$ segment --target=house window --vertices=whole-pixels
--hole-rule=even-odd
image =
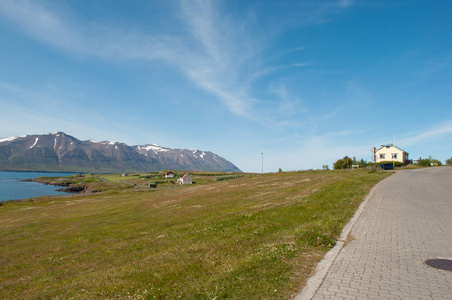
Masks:
[[[398,155],[399,154],[392,154],[392,159],[397,159]]]
[[[380,154],[379,157],[381,159],[385,159],[385,154]]]

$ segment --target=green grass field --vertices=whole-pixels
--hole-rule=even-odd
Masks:
[[[333,245],[340,232],[371,188],[389,174],[362,170],[349,171],[313,171],[252,175],[220,182],[206,181],[206,183],[172,189],[136,192],[121,191],[66,198],[45,198],[15,202],[5,202],[0,208],[0,299],[34,298],[43,299],[259,299],[288,299],[299,292],[316,265]]]

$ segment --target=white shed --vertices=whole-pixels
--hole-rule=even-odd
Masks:
[[[177,183],[180,184],[192,184],[193,182],[192,183],[192,178],[189,174],[185,174],[185,175],[177,180]]]
[[[170,171],[165,173],[165,178],[174,178],[175,176],[176,175],[172,172]]]

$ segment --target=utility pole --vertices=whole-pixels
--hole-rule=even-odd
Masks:
[[[264,161],[263,154],[265,153],[261,152],[262,158],[262,175],[264,173],[263,168]]]
[[[376,148],[374,147],[370,150],[372,154],[372,160],[375,164],[376,160]]]
[[[393,169],[395,166],[395,154],[392,154],[393,158]],[[393,138],[393,143],[394,151],[395,153],[395,135]]]

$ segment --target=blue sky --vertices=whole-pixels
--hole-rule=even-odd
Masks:
[[[452,1],[376,1],[372,0],[308,1],[168,1],[164,0],[146,1],[37,1],[0,0],[0,137],[63,131],[80,139],[109,140],[135,145],[153,143],[168,147],[211,151],[231,161],[244,171],[261,172],[261,152],[264,152],[264,171],[316,169],[347,155],[370,160],[370,148],[394,141],[413,158],[432,156],[443,161],[452,155]]]

